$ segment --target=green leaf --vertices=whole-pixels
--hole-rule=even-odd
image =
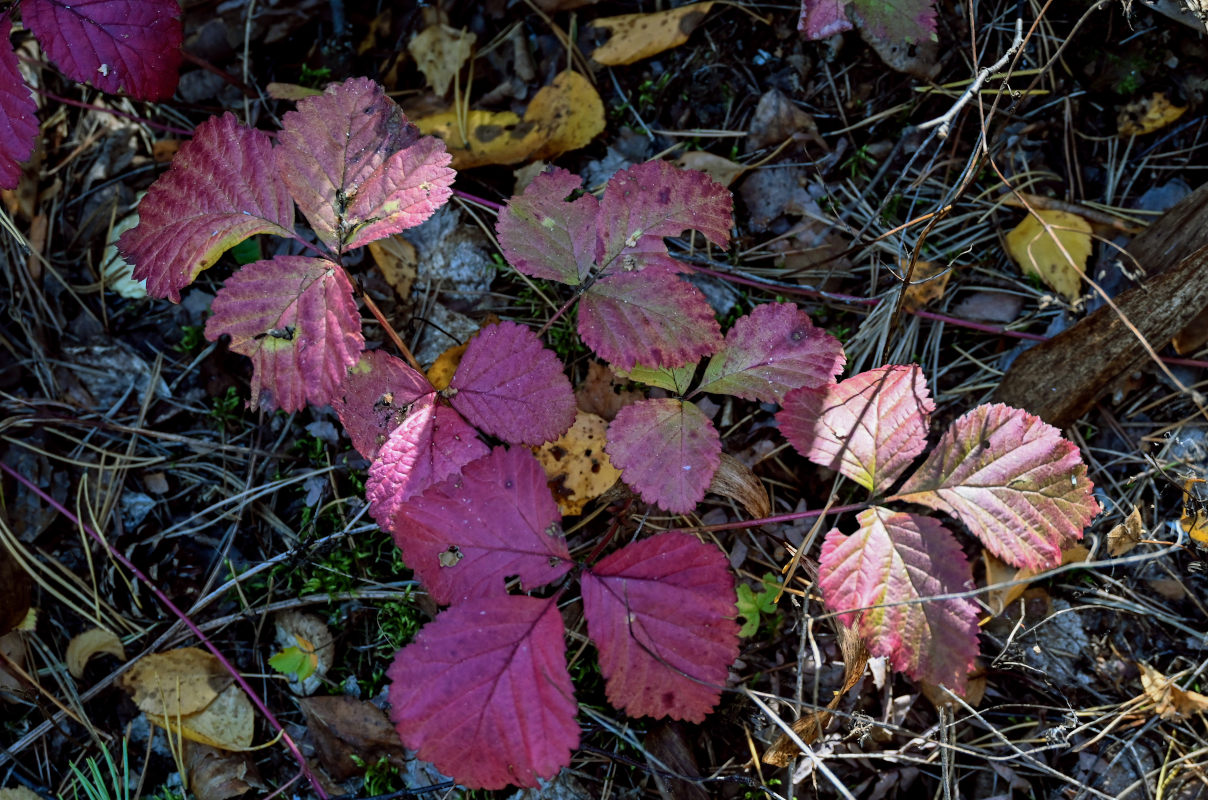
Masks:
[[[287,676],[296,676],[296,681],[303,681],[314,673],[317,665],[317,657],[313,651],[308,652],[296,646],[291,646],[272,656],[268,662],[272,668]]]

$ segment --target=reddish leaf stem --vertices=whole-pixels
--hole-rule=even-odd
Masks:
[[[816,517],[825,514],[840,514],[864,509],[869,504],[857,504],[809,510],[756,519],[677,529],[687,532],[696,532],[701,533],[750,528]]]
[[[553,323],[559,319],[580,297],[580,292],[575,292],[570,299],[569,299],[559,308],[555,312],[545,324],[538,330],[537,334],[538,338],[543,338]]]
[[[382,313],[366,292],[362,292],[362,298],[368,308],[407,363],[414,369],[422,374],[424,372],[411,352],[392,327],[387,321]]]
[[[503,204],[488,200],[460,190],[454,189],[453,194],[469,202],[475,203],[498,212],[504,208]]]
[[[232,676],[256,708],[279,734],[291,754],[295,759],[320,800],[328,800],[328,796],[316,775],[312,772],[299,748],[249,683],[191,619],[164,594],[149,578],[123,554],[109,545],[106,540],[63,505],[6,464],[0,462],[0,468],[41,498],[103,547],[110,556],[143,583],[165,607],[187,627]]]
[[[619,527],[621,519],[627,515],[635,499],[632,497],[628,498],[624,507],[619,513],[613,516],[613,520],[607,532],[597,543],[589,555],[582,563],[589,566],[597,560],[614,537]]]
[[[192,131],[151,121],[113,108],[99,106],[63,97],[37,87],[29,87],[34,91],[46,98],[68,105],[108,114],[130,120],[165,132],[188,137],[192,137],[194,132]]]

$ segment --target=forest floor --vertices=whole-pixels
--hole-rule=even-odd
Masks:
[[[476,35],[476,55],[439,97],[405,52],[412,37],[436,21],[434,10],[348,11],[342,37],[333,34],[331,6],[312,0],[252,5],[189,0],[184,13],[187,59],[176,98],[154,105],[101,95],[40,66],[42,147],[4,208],[37,253],[0,234],[0,435],[3,604],[36,609],[35,623],[0,640],[0,787],[23,785],[48,798],[77,797],[82,785],[108,787],[106,797],[182,798],[182,777],[201,800],[272,793],[314,797],[292,756],[258,715],[254,752],[184,747],[149,723],[120,684],[127,666],[108,638],[67,648],[73,637],[97,628],[115,633],[126,659],[198,645],[197,637],[83,529],[88,526],[137,565],[246,676],[332,796],[363,797],[431,787],[431,797],[513,797],[513,792],[465,792],[415,760],[381,723],[389,662],[437,610],[365,511],[366,468],[328,407],[290,414],[249,410],[249,361],[203,335],[210,302],[236,264],[229,254],[171,304],[104,275],[105,245],[184,138],[207,117],[227,111],[271,131],[293,103],[268,98],[269,83],[317,85],[362,74],[380,81],[413,119],[465,95],[473,109],[522,112],[535,92],[568,64],[568,33],[582,54],[597,46],[591,20],[661,7],[607,0],[575,9],[496,1],[447,4],[444,20]],[[626,66],[605,67],[582,58],[604,106],[604,129],[585,146],[550,159],[598,188],[617,169],[659,157],[731,172],[737,236],[698,281],[726,326],[761,301],[792,300],[844,343],[848,374],[884,364],[920,363],[935,401],[937,429],[992,397],[1017,356],[1038,338],[1052,338],[1169,263],[1131,263],[1122,247],[1205,181],[1207,46],[1206,32],[1135,3],[940,4],[937,51],[902,58],[915,75],[889,68],[856,32],[806,42],[795,5],[714,4],[683,43]],[[993,566],[966,535],[984,614],[975,693],[957,703],[874,662],[845,694],[809,757],[775,768],[760,759],[803,705],[825,706],[845,676],[840,637],[805,569],[743,644],[719,708],[701,724],[629,719],[609,706],[591,656],[574,672],[584,735],[570,767],[530,797],[1195,798],[1208,796],[1208,681],[1206,553],[1186,528],[1208,541],[1196,477],[1208,477],[1208,419],[1203,414],[1208,348],[1192,325],[1176,353],[1165,336],[1114,384],[1090,387],[1095,398],[1063,431],[1079,447],[1103,510],[1066,567],[1034,577]],[[518,163],[460,170],[457,199],[436,219],[407,234],[402,261],[385,274],[366,253],[361,284],[425,366],[492,315],[541,327],[554,309],[500,259],[491,204],[505,202],[534,173]],[[760,478],[776,515],[822,507],[833,477],[785,445],[768,406],[741,402],[711,407],[726,449]],[[1007,252],[1006,235],[1027,215],[1022,203],[1079,214],[1094,233],[1087,275],[1068,296],[1023,273]],[[773,583],[804,539],[806,563],[819,555],[812,518],[709,534],[756,595]],[[750,518],[733,499],[714,495],[682,519],[608,495],[566,526],[582,533],[701,526]],[[310,687],[290,683],[269,661],[301,637],[327,643]],[[546,336],[579,388],[593,358],[563,322]],[[967,103],[957,101],[977,72],[1010,51],[1023,13],[1023,47]],[[1138,508],[1135,549],[1113,558],[1108,534]],[[1146,101],[1161,120],[1152,132],[1122,135],[1119,122]],[[914,261],[932,292],[895,311],[905,275]],[[305,701],[302,695],[351,696],[365,704],[336,710]],[[950,133],[919,127],[957,107]],[[98,779],[73,773],[90,758],[102,768]],[[1096,353],[1069,347],[1070,371]],[[1184,225],[1208,232],[1208,216],[1192,214]]]

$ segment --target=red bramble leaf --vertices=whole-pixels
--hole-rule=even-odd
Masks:
[[[808,315],[792,304],[767,303],[755,307],[750,313],[738,319],[727,334],[721,350],[715,353],[707,365],[700,391],[732,395],[744,399],[783,404],[786,392],[803,387],[821,387],[833,383],[845,361],[841,346],[834,337],[813,325]]]
[[[571,385],[562,370],[562,364],[554,353],[543,346],[539,338],[525,326],[506,321],[485,328],[471,339],[448,389],[453,406],[480,429],[510,442],[536,445],[556,439],[568,430],[575,418],[576,403]]]
[[[439,138],[423,137],[381,86],[365,78],[354,78],[298,103],[297,110],[285,114],[280,137],[282,178],[322,242],[335,253],[341,253],[422,223],[449,199],[455,172],[447,166],[451,160]]]
[[[833,528],[825,538],[820,559],[819,583],[827,607],[838,612],[843,625],[857,628],[873,656],[887,656],[892,667],[912,677],[943,685],[963,694],[969,670],[978,652],[977,605],[967,598],[932,600],[936,596],[966,591],[972,587],[972,570],[953,534],[935,519],[874,506],[859,514],[860,529],[850,537]]]
[[[627,545],[587,570],[582,577],[582,598],[589,635],[597,647],[609,702],[632,716],[670,717],[700,723],[718,702],[730,666],[739,655],[734,582],[723,552],[684,533],[664,533]]]
[[[530,276],[575,285],[581,284],[587,277],[594,265],[597,236],[596,228],[599,203],[593,195],[585,194],[571,202],[565,202],[571,193],[581,188],[581,180],[566,170],[556,168],[537,176],[521,194],[513,197],[499,214],[497,229],[500,245],[506,258],[517,270]]]
[[[231,247],[253,235],[263,233],[293,237],[293,202],[277,173],[275,157],[267,134],[241,126],[230,112],[203,122],[196,130],[193,139],[182,146],[168,171],[156,181],[138,207],[139,224],[121,235],[119,250],[135,266],[134,279],[146,279],[149,294],[180,302],[180,291]]]
[[[607,274],[657,265],[677,271],[683,267],[668,255],[663,237],[678,236],[686,230],[699,230],[710,242],[725,248],[733,222],[731,194],[702,172],[678,169],[666,161],[652,161],[633,166],[614,175],[607,183],[599,206],[600,244],[597,259],[602,270]]]
[[[583,342],[607,361],[625,371],[637,364],[676,367],[690,363],[715,350],[721,341],[720,328],[707,301],[698,289],[670,272],[658,267],[651,267],[639,272],[624,272],[607,277],[595,283],[580,301],[578,327]]]
[[[622,479],[638,491],[643,499],[674,513],[689,513],[703,498],[720,463],[721,441],[711,422],[695,404],[672,399],[654,399],[641,401],[622,408],[609,426],[605,449],[615,467],[622,470]]]
[[[835,385],[818,389],[800,389],[789,393],[777,417],[783,434],[800,453],[815,463],[838,471],[876,494],[889,488],[926,445],[929,416],[935,408],[918,365],[901,366],[891,365],[863,372]]]
[[[436,603],[448,604],[474,598],[506,595],[505,581],[511,576],[519,576],[524,592],[553,582],[569,572],[572,562],[558,523],[560,515],[548,487],[546,473],[531,452],[523,448],[506,449],[498,447],[488,455],[464,466],[459,474],[433,486],[400,507],[390,529],[407,565],[416,573]]]
[[[401,650],[389,670],[391,715],[405,744],[442,772],[455,775],[460,783],[471,788],[498,789],[511,784],[526,787],[536,786],[539,778],[550,778],[570,762],[571,751],[578,746],[577,706],[566,665],[563,623],[554,600],[506,595],[464,602],[445,610],[420,632],[416,640]]]
[[[23,22],[35,35],[52,61],[72,80],[91,84],[103,92],[115,93],[124,89],[130,96],[143,100],[163,100],[171,97],[176,87],[181,56],[182,30],[179,4],[173,0],[24,0],[21,4]]]
[[[808,40],[819,40],[852,29],[852,23],[847,19],[846,10],[848,0],[803,0],[798,26],[798,30],[806,35]]]
[[[33,152],[38,132],[37,110],[30,88],[25,84],[19,71],[17,58],[10,41],[12,24],[10,12],[0,13],[0,188],[13,189],[17,187],[21,176],[21,163],[27,161]]]
[[[994,555],[1013,566],[1038,570],[1060,565],[1062,547],[1082,536],[1082,532],[1100,510],[1077,447],[1035,415],[1001,404],[979,406],[955,421],[920,468],[909,479],[894,498],[940,510],[957,517]]]
[[[231,350],[251,357],[254,366],[251,407],[263,404],[289,412],[302,409],[306,404],[323,405],[337,401],[346,369],[358,360],[364,341],[351,283],[341,267],[324,259],[299,256],[279,256],[247,265],[227,280],[212,303],[212,316],[206,321],[206,337],[212,341],[225,334],[231,335]]]
[[[456,411],[439,403],[434,393],[420,396],[414,403],[405,419],[390,432],[369,469],[366,494],[370,504],[370,514],[381,527],[389,528],[399,508],[410,498],[422,492],[435,483],[455,474],[466,464],[489,453],[490,449],[478,438],[477,433]]]
[[[401,360],[381,350],[364,352],[359,361],[350,368],[341,387],[342,396],[332,403],[355,448],[365,457],[372,460],[387,437],[407,416],[411,405],[424,395],[433,394],[435,390],[424,376]]]

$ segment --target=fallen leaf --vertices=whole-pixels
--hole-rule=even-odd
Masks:
[[[306,717],[308,728],[320,762],[333,779],[341,781],[363,774],[364,768],[350,757],[355,754],[362,763],[373,763],[385,756],[395,766],[401,767],[407,762],[406,752],[398,733],[383,711],[371,703],[346,696],[323,696],[301,699],[299,703]]]
[[[401,236],[395,235],[370,242],[368,247],[376,265],[386,281],[395,291],[400,299],[405,300],[409,298],[412,287],[418,275],[418,254],[415,246]]]
[[[1172,344],[1177,354],[1182,356],[1186,356],[1196,351],[1206,343],[1208,343],[1208,308],[1205,308],[1178,333],[1172,340]]]
[[[232,753],[194,742],[187,742],[183,749],[185,769],[188,778],[187,787],[197,800],[224,800],[244,794],[253,788],[262,789],[268,788],[260,778],[255,766],[248,755],[241,753]]]
[[[555,441],[546,443],[535,449],[535,453],[547,476],[551,490],[563,516],[580,514],[587,502],[601,495],[614,485],[620,476],[620,471],[615,468],[605,452],[607,421],[600,416],[579,410],[570,429]]]
[[[68,645],[65,656],[65,662],[71,674],[78,679],[82,677],[87,662],[94,655],[101,653],[112,655],[122,661],[127,660],[124,648],[119,638],[111,631],[100,628],[92,628],[73,637]]]
[[[628,65],[683,44],[700,24],[713,5],[711,1],[692,4],[668,10],[641,14],[628,14],[597,19],[590,22],[595,28],[608,30],[611,34],[607,41],[592,52],[591,56],[597,63],[608,66]]]
[[[426,377],[433,387],[439,391],[446,389],[451,381],[468,347],[469,342],[450,347],[439,355],[427,371]]]
[[[8,660],[0,659],[0,698],[4,698],[7,693],[16,696],[24,696],[33,688],[20,675],[9,671],[6,667],[7,661],[12,662],[24,670],[29,652],[24,633],[19,630],[13,630],[0,637],[0,653]]]
[[[707,490],[711,493],[731,498],[739,502],[753,519],[757,519],[769,516],[771,512],[771,504],[766,488],[749,467],[730,454],[722,452],[720,463]]]
[[[985,583],[988,588],[985,597],[986,603],[991,611],[991,616],[997,616],[1001,614],[1024,594],[1028,587],[1026,580],[1035,576],[1037,571],[1027,568],[1016,568],[1003,562],[987,550],[983,550],[983,558],[985,569]],[[1076,544],[1062,550],[1062,565],[1086,561],[1091,553],[1086,547],[1080,544]],[[1022,582],[1009,586],[996,587],[1000,584],[1014,583],[1016,581]]]
[[[548,158],[585,146],[604,129],[603,103],[591,82],[576,72],[566,71],[557,76],[551,85],[544,87],[533,97],[523,119],[511,112],[468,111],[464,120],[464,137],[456,111],[445,111],[411,120],[422,132],[443,139],[452,158],[452,168],[459,170],[490,164],[513,164],[528,160]]]
[[[1091,227],[1086,220],[1069,212],[1054,210],[1037,210],[1006,235],[1007,252],[1026,274],[1036,275],[1047,285],[1071,303],[1081,294],[1081,279],[1092,250]],[[1051,227],[1046,232],[1045,224]]]
[[[621,408],[643,399],[645,395],[638,391],[620,389],[624,384],[606,364],[594,361],[588,365],[588,375],[576,390],[576,399],[578,407],[583,411],[598,415],[606,420],[611,421]]]
[[[913,314],[942,297],[953,270],[948,266],[929,261],[916,261],[910,284],[905,287],[902,306],[905,311]],[[910,263],[904,259],[899,262],[904,275]]]
[[[1145,695],[1154,705],[1154,711],[1163,719],[1182,719],[1197,713],[1208,712],[1208,696],[1177,687],[1172,680],[1146,664],[1138,662],[1141,673],[1141,680]]]
[[[435,93],[442,96],[448,92],[450,85],[466,61],[471,57],[476,39],[476,34],[438,23],[430,26],[412,38],[408,45],[408,50]]]
[[[15,786],[15,787],[0,789],[0,800],[42,800],[41,796],[29,789],[23,786]]]
[[[6,547],[0,547],[0,637],[19,627],[30,610],[31,600],[32,582],[11,551]]]
[[[288,686],[297,695],[311,695],[320,688],[323,679],[332,666],[334,653],[334,642],[330,630],[321,618],[290,609],[275,616],[275,641],[282,651],[270,659],[270,665],[286,674],[293,673]],[[277,659],[278,663],[274,664],[272,659]]]
[[[119,685],[131,694],[136,705],[150,717],[176,716],[193,714],[207,707],[233,682],[233,678],[212,654],[202,649],[189,647],[147,655],[119,678]]]
[[[1204,479],[1196,478],[1188,478],[1184,485],[1183,508],[1179,524],[1191,539],[1202,544],[1208,545],[1208,504],[1196,496],[1192,488],[1194,484],[1205,484]]]
[[[782,92],[773,88],[762,95],[750,120],[746,145],[748,152],[778,145],[791,137],[798,140],[816,142],[824,151],[828,149],[819,134],[815,120]]]
[[[1152,133],[1178,120],[1187,110],[1187,106],[1177,106],[1162,92],[1156,92],[1151,96],[1128,104],[1120,111],[1117,119],[1119,136],[1124,137]]]
[[[291,101],[295,102],[306,98],[323,94],[322,90],[289,83],[271,82],[266,85],[266,92],[270,98],[278,100]]]
[[[1125,554],[1130,551],[1138,544],[1145,534],[1145,528],[1138,508],[1134,506],[1133,510],[1126,519],[1124,523],[1116,525],[1107,535],[1107,551],[1109,556],[1114,558]]]
[[[177,717],[170,714],[166,716],[146,715],[150,721],[174,734],[194,742],[225,750],[240,751],[252,749],[255,717],[251,702],[239,686],[231,684],[211,703],[199,712]]]
[[[728,187],[750,168],[705,151],[696,150],[685,153],[673,162],[679,167],[703,172],[719,184]]]
[[[979,659],[977,664],[969,671],[965,694],[963,700],[970,706],[976,708],[984,697],[987,685],[986,670],[981,664]],[[952,696],[949,692],[945,691],[939,686],[921,679],[918,684],[923,694],[936,708],[945,707],[957,708],[962,707]]]

